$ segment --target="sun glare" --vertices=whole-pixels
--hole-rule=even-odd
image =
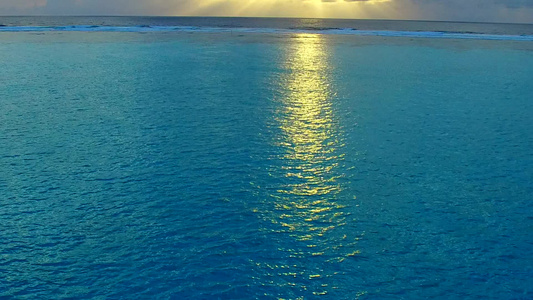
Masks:
[[[376,11],[383,11],[387,10],[387,3],[392,0],[343,1],[304,0],[296,1],[273,0],[206,0],[199,1],[184,11],[183,9],[175,13],[183,15],[212,16],[237,16],[260,17],[298,17],[321,18],[363,18],[368,16],[369,12]]]

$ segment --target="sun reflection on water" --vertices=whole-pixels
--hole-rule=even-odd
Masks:
[[[277,196],[283,199],[277,203],[277,209],[286,212],[281,215],[280,224],[292,231],[299,240],[310,240],[315,236],[320,236],[333,227],[333,221],[328,219],[339,217],[326,213],[339,207],[334,201],[335,195],[342,189],[337,182],[339,175],[334,171],[343,155],[339,153],[340,145],[337,126],[334,120],[331,99],[334,94],[330,85],[327,57],[327,51],[324,47],[320,35],[303,34],[296,37],[293,46],[285,62],[285,67],[289,72],[282,82],[286,93],[278,119],[282,134],[280,145],[285,151],[281,158],[283,162],[280,173],[288,179],[277,191]]]
[[[291,238],[293,242],[283,243],[279,251],[286,254],[288,258],[285,263],[278,266],[271,266],[271,275],[284,279],[284,285],[320,296],[335,288],[330,278],[340,272],[336,266],[357,253],[353,248],[355,242],[343,230],[347,216],[344,205],[338,199],[343,190],[342,179],[343,148],[342,131],[339,127],[332,102],[335,92],[331,82],[331,73],[328,50],[322,36],[313,34],[301,34],[293,38],[282,66],[285,72],[280,79],[280,88],[282,95],[279,100],[276,122],[279,134],[276,143],[279,153],[274,159],[271,175],[276,178],[277,184],[271,190],[269,197],[274,200],[275,211],[269,214],[270,222],[274,224],[275,232]]]

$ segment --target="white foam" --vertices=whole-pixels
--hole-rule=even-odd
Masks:
[[[417,31],[394,31],[372,30],[358,30],[350,28],[313,30],[305,29],[287,29],[265,28],[236,28],[181,26],[102,26],[77,25],[75,26],[56,26],[52,27],[38,26],[4,26],[0,27],[0,32],[100,32],[173,32],[177,31],[186,32],[210,32],[215,33],[219,32],[248,33],[295,34],[302,33],[324,34],[347,35],[370,36],[397,37],[420,38],[468,39],[481,40],[531,41],[533,41],[533,35],[505,35],[447,32]]]

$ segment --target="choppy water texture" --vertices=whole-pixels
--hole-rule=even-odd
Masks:
[[[313,34],[101,33],[0,33],[0,244],[0,297],[30,299],[92,298],[215,299],[533,299],[533,223],[531,199],[533,192],[533,71],[533,46],[528,42],[470,41],[341,36]]]

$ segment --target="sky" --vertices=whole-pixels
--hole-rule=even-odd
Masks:
[[[533,23],[533,0],[0,0],[0,15],[160,15],[191,16],[239,16],[262,17],[288,17],[376,19],[444,20],[452,21],[529,23]]]

